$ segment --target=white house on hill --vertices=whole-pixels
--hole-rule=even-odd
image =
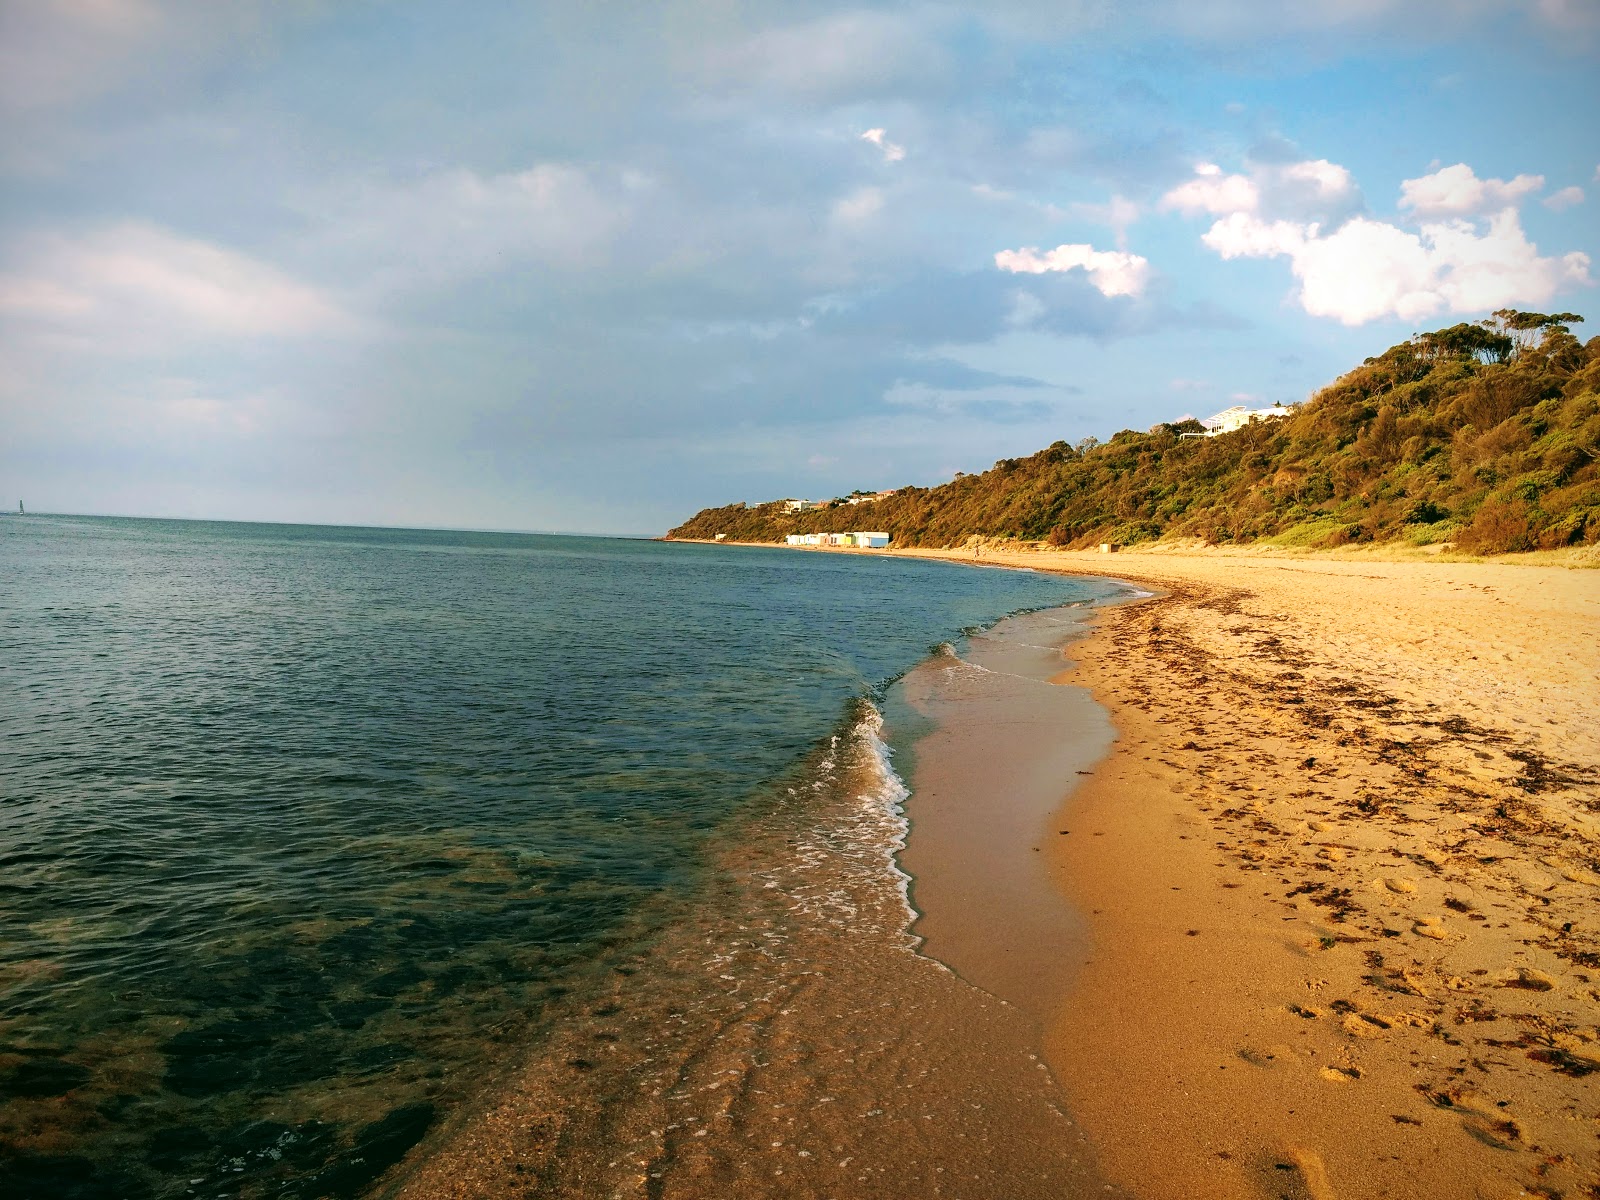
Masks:
[[[1255,421],[1290,416],[1294,411],[1292,407],[1275,405],[1259,409],[1250,409],[1242,405],[1236,405],[1199,422],[1206,430],[1206,436],[1214,436],[1239,429]]]

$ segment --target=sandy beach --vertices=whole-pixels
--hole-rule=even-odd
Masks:
[[[1137,600],[1015,617],[971,638],[960,656],[935,653],[891,690],[883,720],[902,746],[910,835],[897,860],[910,875],[917,944],[905,936],[903,901],[885,872],[876,758],[839,746],[840,780],[728,850],[720,902],[619,975],[605,1002],[570,1014],[549,1046],[434,1140],[397,1191],[402,1196],[958,1196],[975,1200],[1115,1195],[1160,1200],[1571,1197],[1600,1195],[1600,920],[1600,635],[1600,574],[1560,567],[1223,553],[1084,555],[986,550],[984,564],[1108,576],[1148,590]],[[971,563],[971,552],[907,552]]]
[[[1084,685],[1111,711],[1119,742],[1057,814],[1050,846],[1058,884],[1088,923],[1088,949],[1050,1024],[1047,1056],[1108,1177],[1144,1197],[1550,1197],[1600,1194],[1600,1039],[1600,771],[1600,574],[1552,567],[1232,555],[987,553],[985,562],[1138,580],[1160,594],[1106,611],[1060,681]]]

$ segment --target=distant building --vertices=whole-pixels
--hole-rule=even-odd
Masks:
[[[861,495],[853,495],[845,499],[845,503],[852,505],[858,505],[862,503],[874,502],[894,495],[900,489],[889,489],[874,493]]]
[[[781,502],[786,513],[792,513],[823,508],[831,502],[827,500],[814,501],[806,499],[785,499]]]
[[[1291,415],[1295,411],[1291,407],[1275,405],[1259,409],[1250,409],[1242,405],[1236,405],[1200,422],[1206,431],[1205,436],[1213,436],[1234,431],[1258,420],[1274,419]]]
[[[787,545],[798,547],[830,547],[885,548],[889,545],[890,537],[887,532],[867,532],[791,534],[785,538]]]

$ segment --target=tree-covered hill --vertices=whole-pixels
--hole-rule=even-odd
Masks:
[[[1064,442],[933,488],[906,487],[878,501],[785,514],[781,502],[706,509],[671,531],[668,537],[780,542],[789,533],[885,530],[902,546],[951,546],[977,536],[1044,541],[1071,549],[1105,541],[1127,544],[1179,536],[1240,543],[1270,538],[1281,544],[1327,547],[1362,541],[1452,542],[1471,553],[1499,553],[1600,542],[1600,337],[1583,344],[1569,330],[1582,317],[1503,311],[1489,321],[1422,334],[1369,359],[1286,416],[1213,437],[1182,437],[1200,431],[1196,422],[1118,433],[1106,444]]]

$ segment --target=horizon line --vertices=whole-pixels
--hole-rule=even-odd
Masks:
[[[14,510],[2,509],[0,516],[41,516],[186,522],[266,525],[334,529],[364,529],[427,532],[464,532],[510,534],[522,536],[553,536],[602,538],[618,540],[660,540],[664,534],[604,533],[564,530],[477,527],[443,525],[418,525],[330,522],[114,513],[100,513],[30,510],[20,513]]]

